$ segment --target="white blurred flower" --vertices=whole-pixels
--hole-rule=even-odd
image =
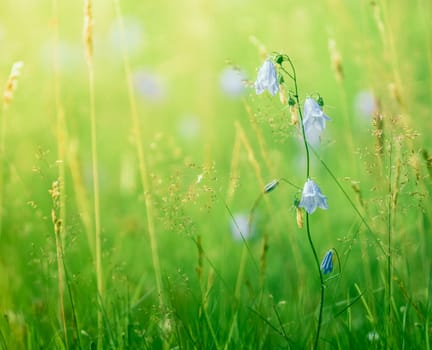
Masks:
[[[250,238],[255,232],[255,226],[253,222],[249,223],[249,218],[250,220],[250,216],[242,213],[238,213],[233,215],[230,222],[230,226],[232,234],[235,240],[239,241]]]
[[[355,97],[354,106],[356,115],[366,119],[366,120],[370,119],[376,113],[378,108],[376,100],[374,94],[368,90],[364,90],[357,93]]]
[[[184,139],[190,141],[196,139],[199,135],[201,131],[201,123],[198,117],[195,116],[191,114],[186,114],[180,119],[177,126],[179,135]]]
[[[139,95],[145,98],[150,101],[156,102],[160,102],[164,99],[166,94],[161,78],[157,75],[151,72],[145,71],[138,71],[134,73],[133,79],[135,88]]]
[[[110,40],[115,52],[122,53],[123,48],[127,50],[128,54],[133,54],[137,52],[142,49],[146,42],[145,38],[144,31],[141,21],[137,18],[133,18],[123,17],[124,32],[123,36],[119,21],[114,21],[111,26],[110,31]]]
[[[256,94],[260,94],[267,90],[274,96],[279,90],[279,86],[276,69],[274,65],[270,59],[267,59],[263,64],[259,70],[255,84]]]
[[[300,200],[299,206],[305,209],[308,214],[312,214],[318,207],[322,209],[328,209],[327,197],[322,194],[320,189],[316,183],[312,180],[308,179],[304,186],[302,193],[301,202]]]
[[[304,114],[303,123],[307,141],[313,143],[317,138],[319,138],[326,125],[326,121],[331,120],[322,110],[321,106],[312,98],[308,97],[305,101],[304,106]]]
[[[240,96],[244,93],[246,76],[242,71],[235,69],[231,68],[227,68],[222,71],[220,78],[220,86],[223,92],[229,97],[236,98]]]

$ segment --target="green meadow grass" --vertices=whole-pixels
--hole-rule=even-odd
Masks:
[[[324,98],[324,112],[332,118],[310,156],[311,175],[328,199],[329,209],[310,214],[310,230],[319,260],[330,249],[337,251],[333,272],[325,277],[323,313],[318,349],[430,349],[432,329],[431,208],[432,143],[431,139],[432,51],[432,7],[429,1],[259,1],[92,1],[92,14],[84,12],[84,2],[6,0],[0,3],[0,86],[7,92],[12,63],[24,61],[11,101],[4,97],[0,121],[0,349],[309,349],[314,347],[320,303],[320,280],[305,228],[298,228],[294,201],[302,192],[282,180],[273,192],[262,195],[264,185],[280,177],[302,188],[306,178],[305,153],[298,128],[292,125],[289,107],[268,93],[256,95],[252,84],[265,57],[277,51],[289,55],[296,67],[300,102],[318,93]],[[221,73],[230,66],[243,71],[246,86],[241,96],[230,96],[221,89]],[[233,238],[232,225],[240,213],[250,220],[255,234],[246,240]],[[369,91],[360,108],[370,108],[363,117],[356,104],[359,92]],[[91,29],[84,27],[86,17],[94,23]],[[86,55],[91,38],[93,53]]]

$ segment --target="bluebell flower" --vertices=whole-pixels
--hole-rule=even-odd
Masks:
[[[305,184],[302,192],[302,196],[300,201],[299,206],[305,209],[308,214],[312,214],[318,207],[322,209],[328,209],[327,197],[322,194],[320,189],[314,181],[308,179]]]
[[[321,106],[312,98],[308,97],[305,101],[304,106],[304,115],[303,124],[307,141],[313,141],[319,138],[326,125],[325,122],[331,120],[323,111]]]
[[[274,96],[279,90],[279,86],[277,74],[275,67],[271,60],[267,59],[263,64],[259,70],[255,84],[256,94],[260,94],[267,90]]]
[[[321,263],[320,267],[323,274],[327,274],[333,271],[333,259],[334,251],[330,249],[325,255]]]

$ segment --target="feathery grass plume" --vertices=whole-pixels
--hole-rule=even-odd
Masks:
[[[0,135],[0,237],[2,233],[3,209],[4,183],[4,170],[6,151],[6,141],[8,125],[8,119],[6,111],[8,108],[13,98],[15,90],[16,90],[18,81],[18,77],[20,76],[23,65],[23,61],[18,61],[13,64],[9,77],[6,84],[3,96],[3,101],[2,116]]]
[[[93,36],[92,38],[93,26],[92,5],[91,0],[84,0],[84,28],[83,32],[84,38],[85,50],[88,63],[92,60],[93,54]]]
[[[195,242],[197,247],[198,253],[198,262],[196,268],[197,275],[199,280],[201,281],[202,277],[203,269],[203,250],[201,242],[201,235],[197,235],[196,241]]]
[[[4,108],[7,108],[10,104],[13,98],[14,93],[17,87],[18,81],[18,77],[20,76],[22,67],[24,65],[22,61],[18,61],[13,64],[4,92],[3,97],[3,104]]]
[[[237,131],[235,137],[234,144],[232,148],[232,152],[230,168],[229,175],[229,182],[226,197],[226,203],[229,205],[233,199],[235,192],[239,185],[239,181],[240,175],[239,170],[240,156],[241,144],[241,140],[239,136],[239,131]]]
[[[373,128],[372,133],[375,138],[375,149],[376,155],[382,156],[383,155],[384,145],[384,122],[382,114],[378,112],[374,115],[373,120]]]
[[[260,151],[261,155],[264,160],[267,167],[271,174],[273,171],[273,165],[270,157],[267,148],[264,136],[261,130],[258,125],[258,121],[257,120],[256,115],[252,110],[251,106],[245,101],[247,100],[242,100],[244,101],[244,105],[248,115],[249,119],[250,122],[257,139],[260,147]]]
[[[391,97],[396,101],[399,106],[402,106],[403,104],[402,95],[399,86],[395,83],[390,83],[388,86],[389,92]]]
[[[359,181],[357,181],[351,180],[351,186],[354,191],[356,194],[360,204],[363,208],[365,207],[365,203],[364,202],[362,193],[360,188],[360,184]]]
[[[58,281],[58,292],[60,311],[60,317],[63,328],[64,338],[66,348],[68,348],[67,323],[65,313],[65,300],[64,302],[65,284],[64,257],[62,237],[63,225],[61,217],[61,207],[62,201],[61,199],[62,195],[60,187],[61,186],[59,180],[53,181],[51,189],[48,191],[51,196],[53,207],[51,211],[51,217],[54,228],[56,251]]]
[[[334,39],[330,38],[328,42],[328,47],[329,49],[331,62],[333,70],[338,81],[342,81],[344,77],[344,75],[342,63],[342,57],[336,46],[336,42]]]
[[[384,22],[383,22],[380,9],[378,5],[375,1],[372,1],[371,4],[373,12],[374,19],[381,37],[382,42],[385,43],[385,29]]]
[[[422,152],[423,160],[425,161],[426,167],[430,178],[431,177],[432,179],[432,157],[426,149],[423,149]]]

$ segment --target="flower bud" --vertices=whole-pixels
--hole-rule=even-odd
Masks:
[[[272,191],[278,186],[279,182],[278,180],[272,180],[271,182],[265,185],[264,189],[264,193],[268,193]]]
[[[297,125],[299,122],[298,110],[296,106],[290,106],[291,119],[290,124],[293,125]]]
[[[297,225],[299,229],[303,228],[303,214],[302,210],[298,207],[296,207],[296,219]]]

